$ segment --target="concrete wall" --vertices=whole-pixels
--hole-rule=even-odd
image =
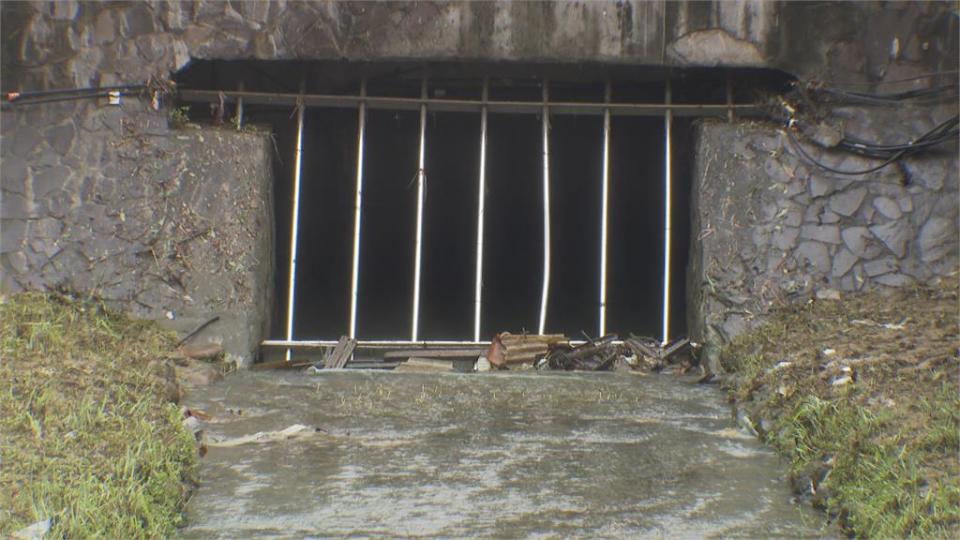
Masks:
[[[764,0],[681,2],[648,1],[454,2],[209,1],[81,2],[68,0],[2,3],[3,90],[139,83],[154,75],[166,75],[185,66],[192,59],[426,59],[581,62],[585,61],[648,65],[698,66],[731,65],[778,68],[805,77],[824,77],[830,80],[881,80],[956,66],[958,24],[951,2],[901,3],[857,2],[775,2]]]
[[[773,306],[816,298],[826,301],[849,292],[930,282],[940,279],[958,279],[958,208],[960,200],[956,146],[948,144],[931,153],[911,157],[867,176],[839,176],[817,167],[804,159],[782,129],[768,123],[742,123],[704,122],[697,127],[692,210],[692,246],[688,288],[690,296],[688,323],[692,339],[707,342],[706,357],[716,371],[718,348],[729,339],[763,321],[763,314]],[[956,113],[956,107],[850,108],[837,113],[847,116],[847,135],[888,144],[915,138]],[[878,162],[804,143],[803,148],[823,165],[842,170],[864,170]]]

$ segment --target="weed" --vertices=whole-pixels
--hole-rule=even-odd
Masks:
[[[850,296],[840,301],[817,302],[788,307],[771,314],[768,324],[735,340],[723,351],[723,366],[733,374],[730,392],[752,414],[768,419],[765,439],[790,459],[792,477],[807,479],[820,503],[857,537],[957,537],[960,533],[960,397],[958,376],[957,286],[909,289],[886,295],[877,293]],[[851,382],[842,386],[830,383],[839,373],[851,374]]]
[[[149,362],[170,352],[176,339],[147,322],[133,321],[104,308],[99,302],[60,295],[20,294],[0,305],[0,457],[4,468],[0,478],[0,536],[5,536],[24,526],[51,517],[51,537],[157,538],[174,536],[186,495],[184,483],[193,473],[196,452],[192,436],[181,425],[179,407],[163,399],[163,382],[153,372]]]
[[[169,125],[173,128],[180,128],[185,126],[190,123],[189,110],[189,106],[181,106],[179,107],[171,108],[169,112]]]

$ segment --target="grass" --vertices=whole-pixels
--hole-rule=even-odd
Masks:
[[[958,356],[958,291],[955,283],[945,287],[908,289],[889,294],[871,293],[789,307],[772,314],[767,325],[734,340],[723,352],[724,367],[733,374],[728,388],[741,406],[764,427],[762,436],[789,458],[795,485],[808,488],[814,504],[826,509],[850,533],[859,537],[880,538],[918,537],[929,538],[960,537],[960,360]]]
[[[153,538],[174,536],[182,518],[182,507],[188,494],[184,483],[192,477],[197,453],[191,434],[182,427],[180,409],[169,400],[168,388],[156,361],[172,351],[176,338],[147,322],[131,320],[104,308],[100,303],[65,295],[19,294],[0,304],[0,516],[0,538],[36,521],[52,519],[51,537],[88,538]]]

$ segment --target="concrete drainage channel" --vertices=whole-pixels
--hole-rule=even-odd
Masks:
[[[428,374],[349,370],[239,372],[186,399],[192,410],[204,412],[197,424],[208,447],[201,466],[201,484],[189,504],[186,538],[371,536],[512,537],[550,536],[623,537],[822,537],[837,534],[817,528],[822,521],[811,508],[793,503],[780,460],[754,438],[736,429],[724,396],[713,386],[692,384],[693,377],[613,373],[498,371],[470,375],[457,373]]]

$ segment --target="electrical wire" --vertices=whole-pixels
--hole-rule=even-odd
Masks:
[[[960,74],[960,70],[947,70],[941,71],[927,73],[900,79],[869,82],[851,82],[839,83],[833,82],[828,84],[833,87],[846,86],[850,87],[853,86],[861,87],[866,86],[876,86],[900,83],[945,75],[955,75]]]
[[[793,145],[800,155],[817,167],[835,174],[854,176],[869,174],[878,171],[891,164],[907,156],[957,138],[960,134],[960,114],[940,124],[910,143],[895,145],[875,145],[843,139],[837,144],[837,148],[876,159],[885,159],[881,164],[863,170],[853,171],[847,171],[828,166],[811,156],[802,146],[794,134],[792,128],[797,122],[791,121],[787,127],[787,135]]]

